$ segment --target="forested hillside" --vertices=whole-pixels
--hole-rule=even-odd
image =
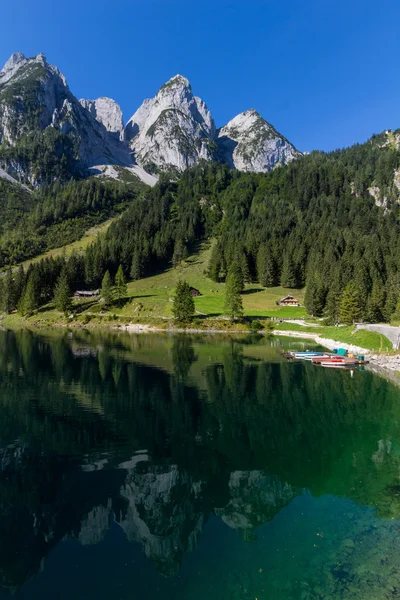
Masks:
[[[239,263],[245,281],[258,281],[265,286],[306,287],[306,306],[311,315],[326,316],[332,323],[340,320],[340,307],[347,306],[352,319],[389,320],[396,309],[400,287],[400,191],[399,186],[400,152],[383,133],[362,145],[328,154],[316,152],[268,174],[240,173],[221,165],[204,163],[185,172],[179,181],[170,181],[166,176],[161,178],[159,184],[132,199],[127,210],[108,230],[104,236],[87,249],[85,256],[75,256],[66,267],[60,262],[56,268],[49,266],[51,283],[45,296],[39,283],[40,294],[35,303],[48,299],[62,269],[67,269],[71,289],[75,286],[99,287],[107,269],[114,276],[120,264],[127,278],[138,279],[185,258],[199,240],[206,238],[218,238],[209,264],[209,275],[216,281],[224,281],[232,263]],[[43,265],[31,270],[28,279],[34,275],[37,281],[46,277]],[[64,197],[63,209],[67,214],[69,203]]]
[[[124,210],[146,187],[141,183],[125,185],[118,182],[104,182],[93,179],[83,181],[72,181],[65,184],[55,183],[41,188],[35,192],[30,193],[19,187],[0,179],[0,268],[17,263],[40,254],[51,248],[62,246],[80,238],[88,228]]]

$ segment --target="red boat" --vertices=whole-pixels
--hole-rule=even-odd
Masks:
[[[350,358],[336,357],[326,356],[328,357],[318,357],[318,361],[313,359],[313,363],[318,364],[322,366],[335,366],[333,365],[342,366],[357,366],[359,363],[358,359],[354,358]]]
[[[331,354],[324,354],[322,355],[316,356],[311,358],[312,362],[315,364],[319,364],[323,361],[329,360],[335,358],[333,359],[338,359],[338,357]]]

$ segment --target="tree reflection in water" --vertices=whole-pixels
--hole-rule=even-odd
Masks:
[[[14,591],[41,569],[43,558],[67,536],[87,546],[103,541],[112,523],[118,526],[129,541],[138,542],[158,571],[167,577],[177,575],[185,554],[195,549],[210,516],[219,518],[248,542],[256,538],[256,529],[271,520],[306,490],[316,498],[328,494],[350,499],[361,506],[373,506],[381,517],[400,517],[398,476],[400,464],[399,393],[391,384],[368,373],[351,374],[284,362],[272,342],[263,338],[251,344],[245,339],[174,336],[136,336],[106,333],[88,334],[84,332],[40,335],[28,331],[12,332],[0,331],[0,507],[0,574],[2,587]]]

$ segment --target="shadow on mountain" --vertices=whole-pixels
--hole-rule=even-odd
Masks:
[[[219,159],[227,163],[230,168],[235,168],[233,157],[234,152],[238,144],[236,141],[226,136],[222,136],[218,138],[219,154]]]

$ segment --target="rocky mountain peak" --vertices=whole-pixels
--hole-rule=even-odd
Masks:
[[[218,143],[221,159],[232,167],[243,171],[266,172],[272,170],[275,166],[287,164],[301,155],[287,139],[283,136],[254,109],[250,109],[239,114],[218,131]]]
[[[23,137],[39,133],[55,138],[51,131],[55,130],[69,139],[58,140],[57,144],[69,146],[70,163],[79,165],[80,173],[89,171],[98,175],[117,172],[107,167],[117,165],[133,169],[140,178],[148,183],[155,183],[153,175],[163,171],[179,173],[202,160],[221,160],[233,168],[245,171],[267,172],[278,165],[283,165],[300,156],[299,152],[253,108],[238,115],[217,132],[210,110],[202,99],[194,95],[189,80],[181,74],[175,75],[160,87],[155,96],[144,101],[125,126],[120,106],[112,98],[102,97],[95,100],[77,99],[71,92],[63,75],[55,66],[48,64],[44,53],[28,59],[22,52],[15,52],[0,72],[0,143],[16,146]],[[12,161],[4,156],[0,167],[12,177],[19,173],[18,180],[36,185],[40,183],[33,173],[32,165],[21,165],[18,159]]]
[[[43,53],[40,53],[34,57],[26,58],[23,53],[18,52],[12,54],[0,72],[0,87],[12,80],[15,81],[16,74],[20,72],[22,77],[30,74],[28,71],[33,69],[37,64],[44,68],[49,68],[54,73],[63,79],[65,85],[65,79],[57,68],[52,66],[49,66],[47,62],[46,57]]]
[[[18,70],[28,62],[23,53],[18,52],[12,54],[10,58],[9,58],[0,72],[0,85],[4,84],[11,79]]]
[[[1,72],[3,73],[12,69],[21,62],[26,60],[24,54],[20,52],[17,52],[12,54],[5,64]]]
[[[12,56],[1,73],[0,82],[0,145],[5,141],[11,147],[18,145],[22,139],[28,138],[31,145],[37,145],[39,151],[45,137],[46,145],[54,154],[54,163],[59,166],[59,154],[64,151],[64,164],[68,164],[66,178],[76,173],[102,172],[99,166],[115,164],[130,168],[135,166],[130,156],[128,148],[120,142],[119,136],[123,130],[122,113],[118,105],[112,99],[102,98],[94,101],[95,117],[83,107],[69,89],[64,77],[57,67],[48,64],[43,53],[28,59],[19,53]],[[40,164],[22,163],[17,152],[14,159],[9,153],[0,154],[0,167],[6,173],[22,182],[29,182],[33,187],[43,182],[43,173]]]
[[[154,172],[165,170],[171,170],[181,172],[201,159],[212,160],[214,156],[216,129],[211,114],[204,101],[194,96],[189,81],[181,75],[176,75],[163,85],[154,98],[146,100],[127,123],[125,138],[129,141],[137,162],[142,166]]]
[[[187,87],[191,89],[191,85],[188,79],[185,77],[179,74],[178,74],[174,76],[163,85],[160,89],[160,91],[167,88],[175,86],[180,87]]]
[[[35,57],[34,56],[33,61],[41,64],[45,66],[46,64],[47,66],[47,59],[44,53],[40,53]]]

